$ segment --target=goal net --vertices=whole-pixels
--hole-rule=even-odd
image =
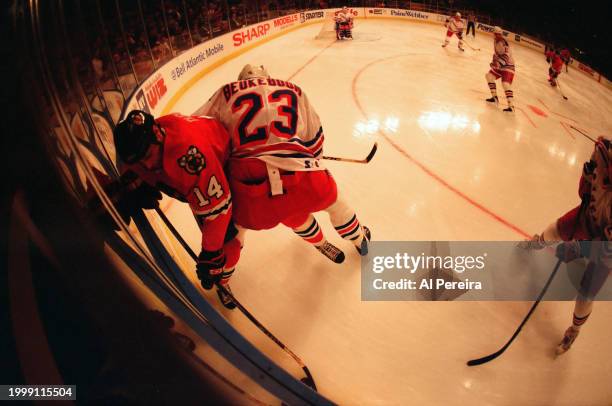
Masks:
[[[318,39],[336,37],[335,28],[335,18],[336,12],[330,10],[326,12],[324,21],[321,29],[319,33],[315,38]]]

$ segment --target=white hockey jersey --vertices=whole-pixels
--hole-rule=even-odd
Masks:
[[[445,24],[448,30],[456,34],[458,33],[462,33],[464,28],[464,23],[462,19],[461,18],[451,17],[448,22]]]
[[[341,11],[335,16],[335,19],[336,21],[341,23],[346,22],[351,22],[353,18],[353,16],[349,11],[345,12]]]
[[[284,170],[293,171],[302,171],[323,170],[324,168],[319,158],[322,157],[324,136],[319,117],[301,88],[294,84],[283,80],[261,77],[228,83],[217,90],[210,100],[198,109],[193,115],[208,116],[218,119],[228,131],[231,141],[231,158],[256,158]]]
[[[506,71],[515,72],[515,66],[514,61],[510,47],[507,39],[494,37],[494,50],[493,59],[491,65],[492,68],[502,71]]]

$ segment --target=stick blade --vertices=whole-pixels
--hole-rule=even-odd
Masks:
[[[467,363],[468,366],[477,366],[491,361],[498,357],[503,351],[498,351],[498,352],[491,354],[481,358],[470,360]]]
[[[376,153],[377,151],[377,142],[375,142],[372,149],[368,155],[365,160],[366,163],[369,163]]]
[[[305,366],[301,369],[303,369],[306,375],[304,378],[300,379],[300,381],[311,388],[316,392],[317,392],[317,388],[313,378],[310,372],[306,366]]]

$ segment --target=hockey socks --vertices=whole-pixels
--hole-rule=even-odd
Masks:
[[[560,355],[568,351],[577,337],[580,331],[581,326],[586,322],[590,314],[580,317],[574,313],[573,316],[572,326],[571,326],[566,330],[562,339],[556,349],[556,354]]]
[[[590,315],[590,313],[582,317],[578,317],[574,312],[573,316],[573,320],[572,322],[574,329],[579,330],[582,326],[587,320]]]
[[[362,233],[361,226],[355,213],[347,222],[338,226],[334,226],[335,229],[342,238],[354,242],[357,246],[361,241]]]
[[[492,97],[493,98],[497,99],[497,95],[496,86],[495,82],[488,82],[488,84]]]
[[[361,225],[357,218],[356,214],[353,214],[351,218],[344,224],[334,227],[335,229],[342,238],[350,241],[354,244],[359,254],[363,256],[368,254],[368,244],[370,240],[370,232],[368,228]]]
[[[301,226],[293,229],[295,233],[307,242],[316,246],[324,244],[324,237],[321,229],[318,223],[314,217],[310,215],[307,221]]]

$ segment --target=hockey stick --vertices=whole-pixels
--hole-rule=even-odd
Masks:
[[[216,286],[222,293],[231,298],[231,299],[246,317],[258,327],[264,334],[278,345],[282,349],[292,357],[304,371],[306,377],[301,379],[301,382],[309,386],[314,390],[317,391],[316,385],[314,381],[313,377],[308,368],[301,359],[286,346],[265,327],[221,284],[217,283]],[[156,206],[155,210],[164,223],[194,261],[197,261],[198,257],[195,253],[183,238],[160,208]]]
[[[377,151],[377,142],[375,142],[371,150],[365,159],[359,159],[343,158],[327,156],[323,156],[322,159],[338,161],[345,162],[359,163],[366,164],[370,162],[376,153]]]
[[[564,94],[561,88],[559,79],[557,77],[557,87],[564,100],[568,100],[568,99]]]
[[[494,353],[481,358],[470,360],[467,363],[468,366],[475,366],[483,364],[493,360],[498,357],[505,352],[505,351],[511,344],[518,335],[523,327],[529,319],[532,314],[538,305],[548,289],[549,286],[557,272],[559,268],[562,261],[558,260],[551,274],[544,287],[529,311],[518,328],[514,333],[508,342],[500,349]]]
[[[587,134],[575,127],[571,125],[570,124],[570,128],[574,129],[575,130],[590,140],[594,143],[597,143],[597,141],[592,138]]]
[[[482,49],[478,48],[474,48],[474,47],[470,45],[468,41],[462,41],[466,44],[467,44],[468,47],[474,51],[479,51]]]

